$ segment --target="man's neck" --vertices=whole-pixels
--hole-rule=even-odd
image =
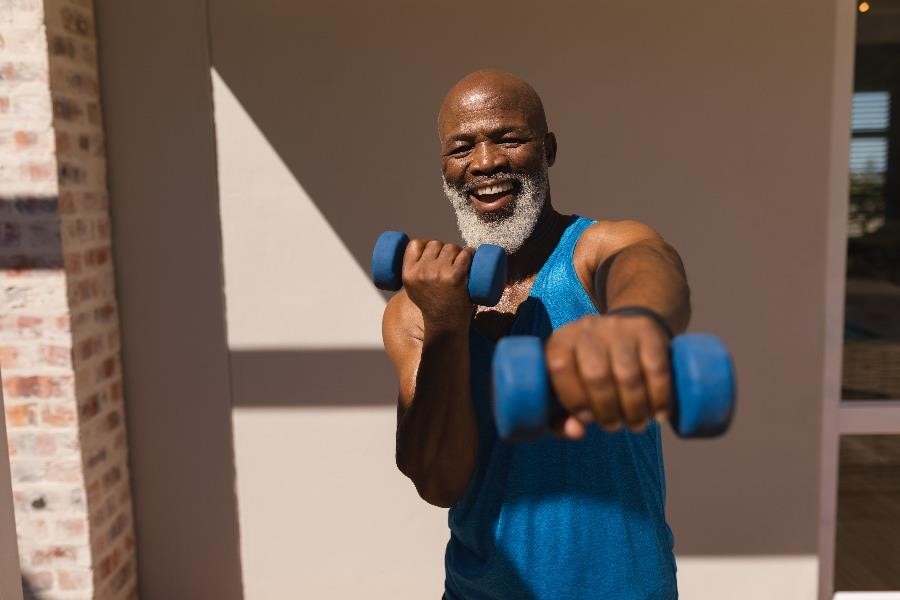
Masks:
[[[521,248],[515,253],[509,256],[508,265],[508,282],[514,282],[522,280],[537,273],[543,265],[556,246],[569,221],[569,217],[559,213],[551,206],[549,194],[533,231]]]

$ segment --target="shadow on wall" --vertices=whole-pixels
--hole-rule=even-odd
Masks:
[[[0,198],[0,270],[51,269],[58,269],[63,266],[58,213],[59,200],[55,197],[23,197]]]
[[[42,596],[35,591],[28,580],[24,575],[22,578],[23,600],[43,600]]]

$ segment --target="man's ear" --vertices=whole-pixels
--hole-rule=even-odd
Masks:
[[[544,150],[548,165],[548,166],[552,166],[556,160],[557,150],[557,141],[554,133],[549,132],[545,135],[544,142]]]

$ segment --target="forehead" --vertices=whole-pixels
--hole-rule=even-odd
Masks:
[[[440,112],[439,127],[442,138],[459,134],[472,134],[485,130],[514,127],[525,128],[531,125],[529,106],[519,94],[490,89],[475,89],[455,95],[447,99]]]

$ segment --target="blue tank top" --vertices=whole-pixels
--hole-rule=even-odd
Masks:
[[[476,466],[463,498],[449,510],[450,539],[445,556],[447,600],[668,600],[677,598],[673,538],[664,516],[665,489],[659,427],[654,421],[644,433],[634,434],[626,430],[610,434],[592,425],[581,441],[568,441],[548,436],[535,443],[511,444],[498,439],[491,409],[490,366],[494,344],[472,327],[470,338],[472,396],[478,417],[479,451]],[[577,276],[573,264],[574,248],[581,234],[593,221],[575,216],[535,279],[528,299],[520,307],[510,333],[538,335],[545,340],[553,330],[582,316],[598,312]]]

